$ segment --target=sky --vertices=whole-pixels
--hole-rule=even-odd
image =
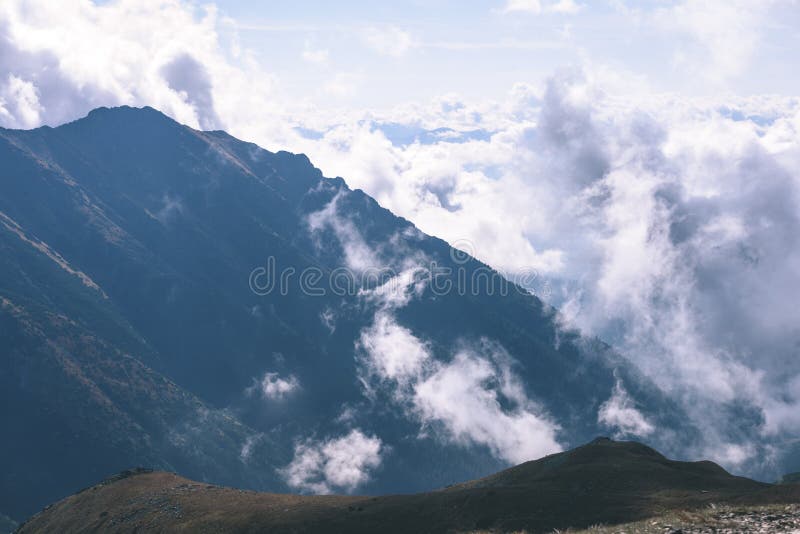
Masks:
[[[281,73],[287,88],[304,96],[312,95],[330,78],[340,76],[350,81],[347,90],[323,98],[348,104],[391,105],[412,98],[428,98],[454,90],[467,97],[484,98],[496,96],[517,82],[539,82],[561,65],[588,63],[638,74],[656,90],[679,91],[696,95],[716,94],[720,92],[797,94],[798,76],[786,72],[799,43],[800,14],[796,4],[776,2],[701,2],[693,3],[553,0],[478,1],[431,0],[396,2],[326,2],[266,3],[256,9],[248,2],[223,2],[217,5],[230,17],[243,45],[255,51],[266,67]]]
[[[419,0],[391,2],[274,2],[220,1],[215,4],[225,27],[223,34],[251,52],[264,69],[279,77],[282,90],[294,97],[308,98],[323,104],[386,106],[417,98],[430,98],[453,90],[467,97],[484,98],[496,96],[519,81],[539,82],[561,65],[589,63],[639,74],[656,90],[680,91],[701,96],[720,92],[797,94],[798,74],[785,72],[800,41],[800,13],[795,2],[631,2],[616,1],[580,2],[576,0],[498,1]],[[329,83],[339,78],[339,88]]]
[[[707,432],[707,449],[695,452],[733,467],[773,461],[764,445],[800,439],[800,205],[800,77],[795,65],[800,43],[800,2],[789,0],[693,0],[633,1],[541,0],[361,2],[288,2],[88,1],[1,0],[0,5],[0,125],[16,129],[55,125],[79,118],[96,106],[149,105],[194,128],[222,129],[268,149],[304,152],[328,176],[341,176],[429,234],[438,235],[512,277],[525,276],[532,290],[559,308],[564,326],[609,340],[662,389],[687,406]],[[620,423],[631,435],[648,430],[642,419]],[[636,402],[619,392],[620,404],[629,408]],[[753,416],[742,425],[742,406]],[[372,452],[372,443],[350,436]]]

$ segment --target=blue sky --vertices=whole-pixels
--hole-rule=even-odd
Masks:
[[[547,2],[531,3],[532,8],[507,11],[504,1],[459,2],[448,0],[390,2],[330,2],[252,3],[235,0],[216,3],[223,15],[233,18],[242,45],[252,50],[264,68],[277,72],[288,90],[309,94],[329,76],[348,75],[353,87],[337,101],[385,105],[411,98],[422,98],[453,90],[467,97],[497,97],[515,82],[537,83],[561,65],[590,63],[637,74],[655,90],[701,95],[729,92],[740,94],[769,93],[797,94],[799,79],[788,67],[800,45],[800,6],[794,2],[729,3],[716,11],[701,4],[682,10],[676,2],[576,2],[568,12],[550,11]],[[394,54],[372,48],[365,33],[373,30],[384,37],[388,49],[400,38],[400,32],[410,40]],[[312,67],[301,58],[305,50],[327,56]]]

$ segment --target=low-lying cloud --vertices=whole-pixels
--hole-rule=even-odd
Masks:
[[[613,389],[611,397],[601,405],[598,414],[598,423],[614,430],[614,437],[618,439],[628,437],[646,438],[656,430],[654,426],[641,411],[637,409],[635,402],[625,389],[622,383],[618,378]]]
[[[245,394],[249,396],[257,395],[266,400],[283,400],[298,391],[301,387],[298,379],[293,375],[289,375],[282,377],[279,373],[273,372],[266,372],[261,379],[256,381],[245,390]]]
[[[327,494],[342,491],[351,492],[368,481],[373,470],[380,466],[382,459],[383,445],[379,437],[367,435],[358,429],[353,429],[347,434],[340,437],[321,440],[309,439],[296,443],[293,461],[280,471],[286,482],[293,489],[316,494]]]
[[[390,281],[367,295],[379,303],[372,325],[362,330],[357,348],[361,379],[367,393],[372,396],[382,392],[388,395],[407,417],[419,423],[421,436],[430,433],[446,443],[466,447],[485,447],[497,458],[513,465],[562,450],[556,438],[559,426],[546,415],[545,410],[528,397],[525,386],[514,372],[514,360],[499,344],[484,340],[476,346],[465,345],[455,350],[448,361],[436,360],[429,346],[396,320],[393,311],[407,304],[420,290],[418,279],[413,278],[414,269],[400,276],[408,285]],[[392,287],[393,291],[385,291],[384,287]]]

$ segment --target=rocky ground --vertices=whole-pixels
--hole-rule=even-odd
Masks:
[[[736,534],[743,533],[752,534],[795,533],[800,534],[800,504],[750,507],[711,506],[701,510],[689,512],[677,512],[640,522],[614,526],[597,526],[581,531],[566,531],[572,534],[724,534]]]

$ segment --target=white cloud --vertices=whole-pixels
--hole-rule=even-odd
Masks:
[[[320,313],[320,320],[322,323],[328,330],[330,334],[334,333],[336,329],[336,313],[332,309],[328,307],[324,311]]]
[[[193,127],[232,128],[241,136],[258,136],[264,141],[270,139],[283,143],[296,136],[283,120],[266,122],[251,112],[255,109],[278,114],[280,108],[274,97],[274,79],[260,68],[248,53],[242,53],[234,39],[227,45],[232,29],[212,5],[200,8],[177,1],[136,2],[125,0],[104,4],[85,2],[54,3],[41,0],[10,0],[0,5],[0,69],[6,77],[0,80],[0,124],[12,127],[32,127],[42,123],[56,125],[76,119],[97,106],[150,105]]]
[[[429,277],[425,276],[426,271],[421,268],[406,265],[404,270],[376,287],[369,289],[361,289],[359,295],[365,299],[377,303],[383,311],[404,307],[413,298],[420,295],[424,291]],[[404,252],[395,248],[395,252]],[[401,264],[408,263],[400,259]],[[388,274],[393,274],[393,271],[387,271]]]
[[[730,435],[740,436],[743,451],[758,450],[748,444],[797,435],[800,425],[796,413],[800,396],[792,395],[787,381],[800,374],[794,355],[798,316],[792,305],[800,273],[797,206],[800,164],[800,106],[792,99],[772,98],[728,99],[723,107],[719,101],[665,96],[621,99],[601,90],[607,77],[588,72],[559,72],[542,91],[518,86],[506,103],[476,105],[449,98],[447,106],[405,108],[386,118],[431,129],[450,124],[468,130],[470,116],[480,115],[479,126],[494,132],[483,140],[392,145],[376,128],[339,126],[330,131],[314,157],[426,231],[453,241],[468,239],[476,256],[510,273],[534,269],[554,285],[553,301],[561,306],[567,323],[611,341],[665,392],[684,403],[709,446],[693,452],[698,455],[730,442]],[[376,333],[407,338],[410,332],[391,328],[391,314],[376,321]],[[765,419],[733,417],[728,407],[743,402]]]
[[[380,54],[396,57],[404,56],[407,52],[413,48],[416,44],[410,33],[395,26],[388,26],[384,27],[370,27],[363,30],[363,38],[366,44],[372,49]]]
[[[563,450],[556,440],[557,425],[542,415],[543,411],[527,398],[523,385],[512,371],[507,354],[498,347],[489,347],[484,344],[485,353],[479,354],[468,350],[456,353],[448,364],[434,366],[435,371],[414,386],[413,405],[420,419],[428,424],[440,423],[450,440],[465,445],[486,445],[497,458],[513,464],[535,459]],[[513,408],[503,409],[501,399],[511,402]],[[495,388],[486,385],[492,383],[499,383]]]
[[[505,13],[517,12],[541,13],[542,7],[540,0],[507,0],[503,10]]]
[[[154,215],[162,224],[168,224],[173,218],[182,214],[184,210],[184,205],[182,200],[178,197],[174,197],[166,193],[162,198],[161,202],[162,206]]]
[[[511,13],[520,12],[538,14],[545,12],[568,14],[574,14],[580,11],[583,6],[572,0],[558,0],[547,2],[543,4],[540,0],[507,0],[505,5],[502,10],[503,13]]]
[[[307,220],[311,234],[318,234],[327,228],[333,231],[342,247],[345,257],[346,266],[357,273],[380,267],[379,260],[375,253],[366,243],[353,222],[345,215],[339,215],[338,206],[341,196],[349,193],[340,192],[322,209],[309,215]]]
[[[384,311],[376,313],[372,326],[361,332],[359,344],[361,350],[365,351],[368,356],[364,363],[367,367],[368,374],[396,382],[401,386],[406,386],[412,381],[420,378],[425,366],[430,363],[430,356],[428,347],[413,335],[410,330],[397,324],[396,320],[390,313]]]
[[[383,445],[379,438],[364,434],[361,430],[355,429],[343,436],[320,441],[308,440],[296,443],[292,462],[279,471],[289,486],[295,489],[316,494],[324,494],[340,491],[350,492],[369,481],[371,472],[381,464]]]
[[[326,49],[314,48],[312,44],[308,41],[306,41],[304,50],[302,54],[302,58],[306,61],[310,63],[322,64],[327,62],[329,58],[329,51]]]
[[[487,141],[479,140],[460,143],[413,144],[403,149],[393,146],[382,132],[365,124],[337,126],[327,132],[322,143],[309,144],[305,151],[318,161],[332,174],[346,176],[351,186],[365,189],[383,205],[411,219],[423,230],[453,242],[463,240],[473,243],[475,254],[481,259],[504,271],[557,270],[563,263],[562,253],[554,247],[534,247],[527,235],[546,232],[550,214],[557,207],[548,202],[555,192],[545,188],[546,183],[542,183],[537,192],[533,176],[524,181],[520,176],[508,175],[499,180],[489,172],[502,172],[514,165],[519,143],[525,143],[529,131],[525,124],[514,126]],[[449,100],[436,106],[447,115],[447,120],[428,127],[433,128],[458,121],[461,116],[469,116],[473,110],[461,108],[458,103]],[[499,218],[492,215],[499,211],[519,214],[513,218]],[[523,146],[527,155],[530,148]]]
[[[298,379],[292,375],[281,377],[278,373],[272,372],[266,372],[261,379],[252,386],[248,387],[245,392],[248,396],[258,392],[262,398],[275,401],[282,400],[295,393],[300,389],[300,384]]]
[[[797,225],[796,206],[797,176],[763,143],[757,122],[722,118],[716,110],[698,111],[682,103],[677,116],[657,108],[648,116],[634,110],[615,110],[611,118],[593,117],[586,130],[600,143],[607,170],[583,189],[579,212],[593,228],[586,227],[585,254],[595,251],[599,268],[583,273],[580,284],[582,291],[573,293],[566,307],[585,331],[598,332],[618,346],[663,389],[682,401],[710,444],[723,446],[733,432],[749,443],[766,430],[757,417],[736,418],[724,407],[745,402],[777,426],[786,411],[767,399],[786,398],[778,376],[795,376],[800,369],[786,362],[780,364],[763,355],[792,350],[777,339],[794,339],[796,329],[785,321],[795,315],[777,289],[795,286],[798,275],[794,229]],[[573,255],[582,251],[572,243]],[[742,451],[757,451],[749,445]]]
[[[386,391],[408,416],[437,433],[444,441],[462,446],[486,446],[495,457],[510,463],[519,463],[562,450],[556,439],[558,426],[546,416],[543,409],[528,398],[524,385],[513,371],[514,360],[498,345],[485,341],[479,347],[458,349],[449,361],[444,362],[434,358],[428,345],[419,339],[408,329],[397,323],[392,311],[407,304],[409,298],[399,299],[392,296],[377,311],[372,325],[361,332],[358,348],[362,382],[368,394],[374,396],[376,391]],[[417,287],[413,278],[405,277],[408,288]],[[385,284],[396,288],[404,285],[390,281]],[[406,295],[414,295],[416,291],[396,291]]]
[[[550,5],[549,9],[553,12],[569,14],[576,14],[581,10],[583,6],[573,0],[558,0],[558,1]]]
[[[248,463],[252,456],[254,449],[260,440],[263,439],[264,435],[263,433],[258,433],[253,435],[247,436],[244,442],[240,451],[240,460],[244,463]]]
[[[351,96],[357,93],[359,86],[362,81],[362,76],[356,73],[348,72],[337,72],[325,82],[322,88],[323,92],[334,97],[341,98]]]
[[[751,444],[722,443],[724,444],[715,446],[706,450],[703,456],[719,463],[736,468],[745,464],[758,454],[758,450]]]
[[[612,392],[612,396],[600,406],[598,414],[598,422],[608,427],[615,429],[615,437],[619,439],[626,436],[644,438],[652,434],[655,429],[653,425],[636,407],[636,403],[624,388],[621,381],[617,380]]]
[[[675,59],[677,66],[690,68],[693,75],[722,81],[729,77],[741,74],[753,56],[760,37],[764,17],[772,1],[768,0],[683,0],[674,5],[656,10],[654,16],[656,23],[665,29],[686,34],[696,43],[703,54],[698,54],[696,49],[680,48],[676,51]]]
[[[4,123],[12,127],[25,128],[31,128],[37,126],[41,123],[41,114],[44,110],[39,100],[38,90],[35,85],[12,74],[8,74],[6,81],[0,88],[0,116],[4,117]]]

